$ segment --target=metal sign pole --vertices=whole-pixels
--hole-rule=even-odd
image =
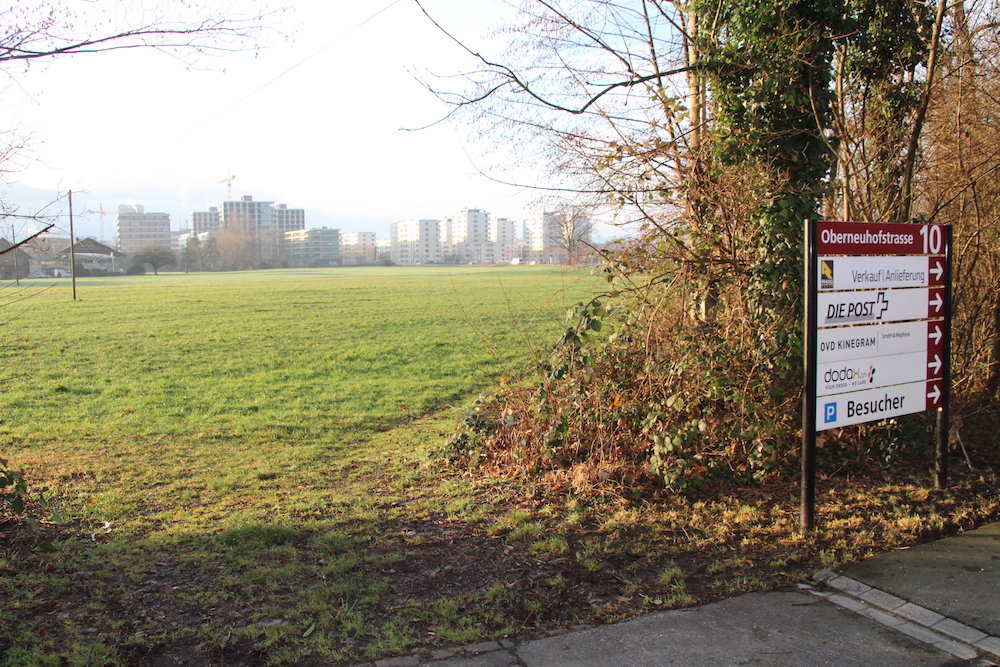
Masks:
[[[817,265],[816,220],[807,220],[805,234],[806,249],[805,256],[805,309],[803,342],[804,346],[804,379],[801,471],[801,502],[800,517],[801,531],[805,533],[813,530],[815,526],[815,469],[816,447],[816,394],[817,390],[816,363],[817,302],[816,293]]]
[[[72,283],[72,297],[74,301],[77,300],[76,271],[75,252],[75,239],[74,224],[73,207],[72,192],[70,189],[68,192],[69,215],[70,237],[70,262],[71,264],[70,271]]]
[[[935,488],[944,489],[948,484],[948,452],[950,439],[951,360],[952,276],[952,226],[944,227],[945,241],[945,275],[944,336],[943,341],[944,347],[942,377],[942,402],[937,415],[937,440],[935,470]]]

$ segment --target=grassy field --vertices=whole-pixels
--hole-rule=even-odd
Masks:
[[[870,474],[821,471],[816,534],[799,535],[795,480],[637,501],[614,491],[582,497],[544,495],[527,479],[489,479],[449,468],[439,452],[463,407],[501,378],[515,375],[556,340],[568,308],[604,284],[587,272],[533,268],[333,269],[81,280],[75,303],[64,280],[0,288],[0,455],[48,491],[53,511],[36,528],[12,519],[0,526],[0,666],[40,665],[315,665],[348,664],[492,639],[536,637],[554,628],[614,621],[637,614],[800,581],[817,571],[997,518],[996,474],[956,470],[954,487],[944,492],[929,490],[926,468],[900,465]]]
[[[196,440],[220,432],[289,444],[337,443],[347,438],[358,439],[400,423],[402,418],[463,401],[498,375],[520,366],[552,340],[568,307],[595,287],[597,281],[586,274],[527,269],[509,270],[328,270],[196,275],[81,281],[79,302],[68,301],[65,286],[44,291],[3,311],[12,320],[3,327],[6,385],[0,404],[6,422],[20,426],[36,446],[41,441],[101,442],[121,436]]]
[[[275,626],[257,625],[284,598],[302,566],[323,580],[351,569],[340,554],[354,539],[352,525],[361,521],[366,542],[384,521],[382,479],[403,477],[403,485],[419,485],[419,465],[442,440],[441,429],[417,427],[393,437],[393,430],[464,404],[503,375],[522,368],[557,337],[567,309],[601,285],[588,272],[530,268],[336,269],[80,280],[78,301],[72,301],[66,282],[10,285],[0,292],[4,324],[0,331],[3,391],[0,395],[0,455],[54,492],[58,511],[85,539],[58,539],[47,545],[58,573],[44,595],[6,577],[3,628],[16,629],[16,608],[30,608],[33,599],[85,595],[92,619],[53,617],[59,628],[22,627],[4,639],[17,650],[64,653],[66,638],[87,629],[114,633],[118,652],[124,635],[138,646],[155,646],[171,633],[169,624],[146,637],[141,618],[157,618],[110,607],[120,586],[143,585],[151,565],[169,551],[178,564],[191,553],[199,578],[225,572],[220,590],[183,590],[176,602],[208,613],[240,598],[249,608],[241,627],[207,628],[190,639],[192,645],[249,634],[267,646],[270,635],[301,634],[315,622],[308,648],[336,658],[345,636],[367,633],[362,614],[349,613],[355,595],[382,597],[378,582],[357,581],[354,593],[308,592],[327,600],[298,600],[282,613],[295,616]],[[311,555],[307,565],[291,545],[305,540]],[[351,618],[324,618],[332,605]]]

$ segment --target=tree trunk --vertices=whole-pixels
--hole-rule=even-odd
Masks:
[[[993,289],[995,297],[993,319],[993,343],[990,358],[987,383],[987,390],[990,397],[997,399],[1000,388],[1000,280],[999,278]]]
[[[928,109],[933,90],[936,67],[940,44],[940,36],[944,15],[948,5],[947,0],[939,0],[929,51],[927,66],[927,77],[923,97],[914,120],[904,164],[903,178],[900,205],[896,222],[908,222],[911,217],[913,194],[913,178],[920,137]]]

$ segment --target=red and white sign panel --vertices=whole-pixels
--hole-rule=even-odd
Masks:
[[[818,222],[814,239],[816,291],[810,295],[815,312],[815,367],[816,431],[890,418],[941,407],[946,359],[946,305],[947,252],[944,229],[937,225]]]

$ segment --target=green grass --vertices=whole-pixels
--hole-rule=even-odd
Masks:
[[[566,308],[597,285],[589,276],[531,269],[427,271],[370,269],[197,275],[79,281],[80,301],[70,302],[65,288],[44,291],[24,303],[29,309],[5,327],[4,367],[17,372],[0,398],[0,411],[11,424],[30,424],[31,441],[121,437],[197,438],[219,431],[299,444],[363,437],[398,424],[401,418],[464,401],[493,377],[521,367],[531,354],[550,341]]]
[[[46,484],[67,527],[34,556],[45,561],[46,577],[6,578],[2,588],[14,599],[0,625],[21,630],[0,638],[10,661],[35,651],[69,660],[74,636],[99,651],[114,638],[122,655],[134,655],[168,637],[185,636],[194,647],[249,641],[277,662],[312,650],[330,658],[391,653],[425,639],[372,612],[387,596],[388,578],[374,574],[403,559],[397,523],[428,518],[440,508],[453,520],[478,522],[480,511],[461,484],[446,482],[440,493],[455,497],[439,507],[426,483],[452,414],[500,377],[519,372],[554,341],[573,302],[590,297],[601,283],[587,272],[533,268],[445,268],[335,269],[78,280],[79,300],[72,301],[66,280],[0,288],[0,309],[6,317],[0,332],[0,452],[38,484]],[[177,591],[167,614],[145,607],[132,589],[163,579]],[[23,627],[34,596],[68,608],[54,628]],[[74,581],[85,575],[91,598],[115,601],[116,610],[78,604]],[[205,621],[188,628],[191,615],[243,616],[239,623]],[[405,511],[387,503],[402,494],[417,502]],[[473,636],[455,626],[442,636]],[[99,628],[98,639],[80,632]]]

